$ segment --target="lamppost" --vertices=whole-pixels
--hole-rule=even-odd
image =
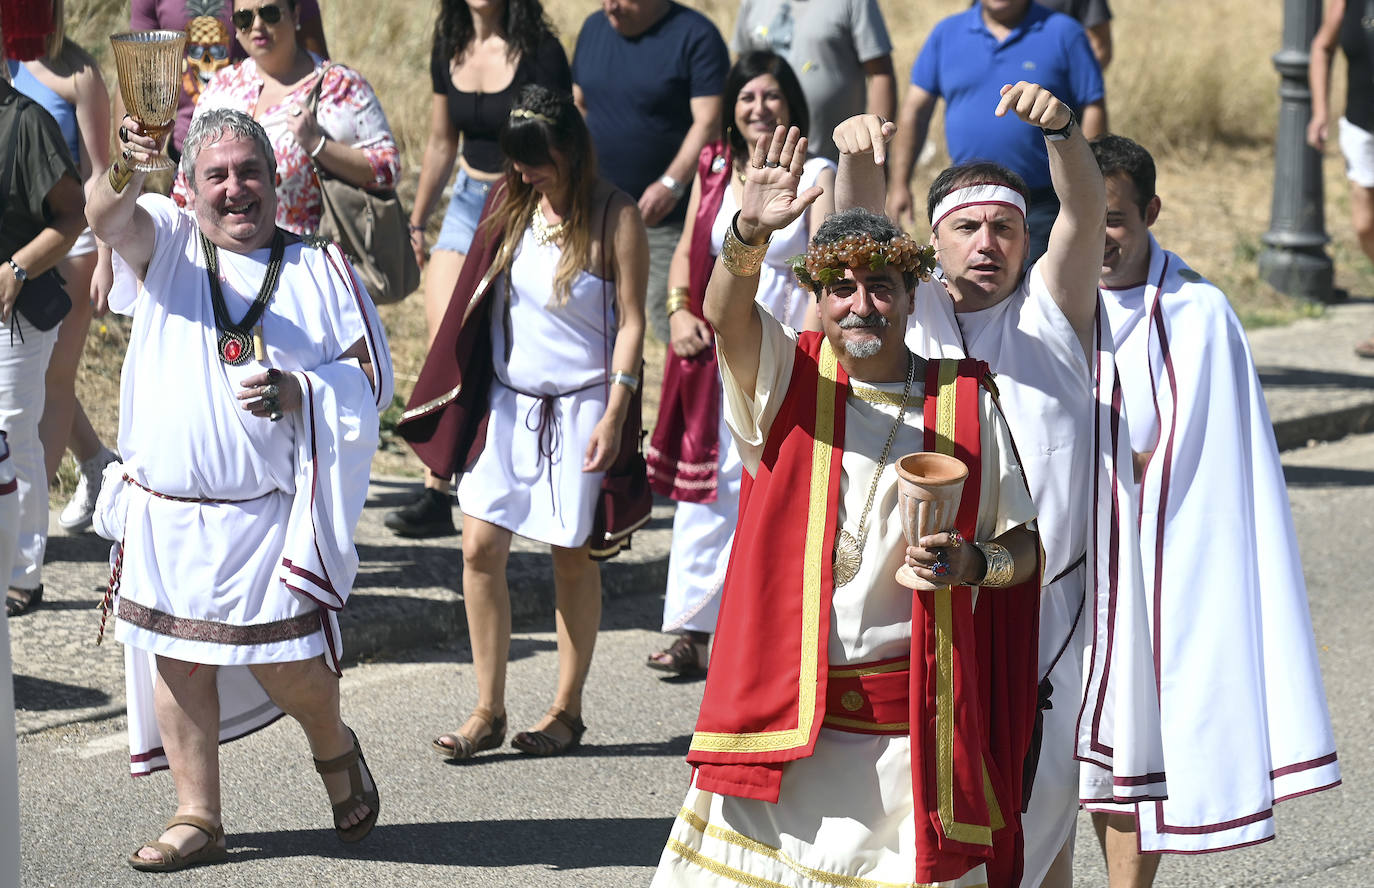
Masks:
[[[1284,0],[1283,47],[1272,59],[1281,77],[1279,123],[1276,145],[1274,187],[1270,229],[1261,237],[1265,246],[1259,257],[1260,276],[1280,292],[1322,302],[1334,302],[1333,265],[1324,248],[1329,239],[1324,230],[1323,203],[1320,154],[1306,144],[1305,134],[1311,111],[1311,95],[1308,82],[1309,48],[1322,14],[1320,0]]]

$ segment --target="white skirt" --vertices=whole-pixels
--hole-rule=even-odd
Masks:
[[[712,503],[678,503],[675,511],[663,616],[663,632],[694,631],[714,634],[719,610],[720,596],[730,556],[738,515],[743,468],[739,454],[721,413],[717,497]]]
[[[494,379],[491,391],[490,409],[485,446],[472,468],[462,476],[456,493],[463,514],[491,523],[533,540],[571,549],[585,544],[591,532],[595,502],[605,472],[584,472],[581,466],[595,427],[605,413],[605,386],[598,384],[582,391],[554,397],[545,428],[543,451],[552,443],[552,460],[541,450],[540,429],[543,400],[513,390]]]
[[[884,888],[913,885],[915,869],[915,827],[908,738],[857,734],[821,729],[812,756],[785,765],[778,804],[718,795],[692,787],[673,826],[651,888],[682,886],[737,887],[741,885],[776,885],[788,888],[833,888],[837,885]],[[957,880],[937,883],[941,886],[985,886],[986,868],[980,864]]]

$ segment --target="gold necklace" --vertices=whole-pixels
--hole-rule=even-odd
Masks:
[[[869,487],[866,503],[859,519],[857,539],[845,529],[840,529],[835,540],[832,565],[832,576],[836,587],[844,586],[853,580],[860,570],[863,557],[863,548],[868,533],[867,520],[873,503],[880,478],[885,469],[888,455],[904,419],[915,374],[915,358],[909,351],[907,373],[900,407],[895,421],[889,433]]]
[[[542,202],[536,204],[531,221],[532,233],[537,243],[547,246],[561,239],[568,226],[568,222],[566,218],[556,224],[550,224],[542,211]]]

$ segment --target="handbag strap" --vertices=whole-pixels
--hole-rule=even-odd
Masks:
[[[325,131],[319,121],[318,108],[324,82],[328,73],[335,65],[330,61],[325,61],[324,66],[319,73],[309,95],[308,102],[308,107],[320,130],[322,137],[326,137]],[[321,178],[322,171],[316,158],[306,153],[315,176],[317,185],[322,195],[322,199],[327,202],[327,198],[323,197],[324,190]]]
[[[613,187],[609,193],[604,206],[599,242],[601,249],[601,284],[604,308],[602,316],[603,326],[603,346],[606,390],[609,401],[612,352],[607,317],[613,307],[608,291],[609,269],[609,252],[606,242],[606,237],[610,207],[616,193]]]

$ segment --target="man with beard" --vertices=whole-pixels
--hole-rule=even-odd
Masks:
[[[984,366],[976,361],[923,361],[902,342],[917,278],[930,271],[934,256],[881,216],[859,209],[831,216],[817,232],[796,273],[817,296],[822,331],[797,334],[755,306],[758,271],[770,234],[786,226],[820,195],[819,187],[797,194],[807,142],[780,127],[755,147],[741,202],[705,294],[705,314],[717,335],[726,417],[748,472],[702,707],[688,757],[695,775],[660,862],[653,885],[775,884],[789,886],[870,883],[1014,886],[1019,875],[1023,763],[1034,723],[1039,551],[1030,501]],[[916,450],[943,453],[962,461],[969,473],[953,525],[907,543],[899,516],[895,459]],[[921,581],[916,593],[899,584],[894,574],[904,563]]]

